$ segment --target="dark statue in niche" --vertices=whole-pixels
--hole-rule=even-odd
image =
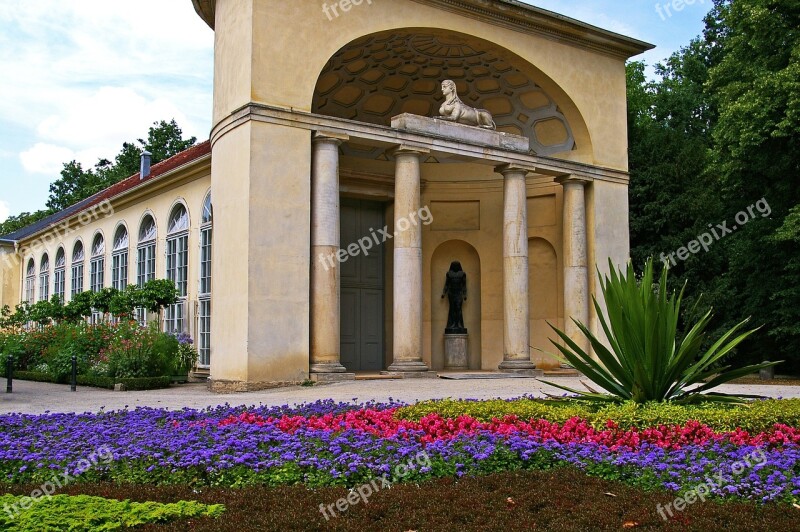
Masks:
[[[447,326],[446,325],[445,334],[467,334],[467,330],[464,325],[462,309],[463,302],[467,300],[467,285],[466,274],[463,270],[459,261],[453,261],[446,275],[446,280],[442,296],[443,299],[446,295],[449,301],[449,310]]]

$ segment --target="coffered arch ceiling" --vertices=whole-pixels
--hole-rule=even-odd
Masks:
[[[550,155],[577,149],[572,128],[554,99],[535,83],[525,61],[508,53],[504,54],[496,45],[468,36],[449,32],[425,30],[399,30],[362,37],[340,49],[328,62],[319,77],[315,90],[312,109],[314,113],[388,126],[392,117],[405,112],[431,117],[436,116],[443,99],[440,86],[442,80],[451,79],[456,83],[460,98],[470,106],[487,109],[494,115],[498,130],[528,137],[531,141],[532,151],[539,155]],[[371,158],[380,156],[380,150],[351,145],[344,150],[350,154]]]

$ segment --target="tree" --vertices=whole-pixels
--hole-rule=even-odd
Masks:
[[[52,212],[48,210],[41,210],[33,213],[25,212],[15,216],[9,216],[4,222],[0,223],[0,236],[7,235],[36,222],[52,214]]]
[[[689,280],[688,303],[704,295],[704,304],[716,308],[717,318],[713,326],[717,331],[729,328],[751,315],[756,325],[765,325],[734,354],[740,364],[764,359],[787,359],[784,371],[800,370],[800,248],[800,188],[796,184],[800,161],[796,146],[800,144],[800,4],[795,0],[718,0],[707,18],[704,33],[657,68],[658,81],[646,81],[642,64],[632,63],[628,67],[631,223],[632,257],[638,266],[645,258],[675,251],[708,230],[707,226],[727,220],[763,199],[770,207],[771,217],[758,217],[699,254],[673,265],[670,278],[679,283]]]
[[[152,154],[151,163],[156,164],[196,144],[196,136],[184,140],[182,130],[173,119],[168,122],[164,121],[155,122],[149,129],[147,140],[138,139],[134,142],[125,142],[113,162],[107,159],[100,159],[92,169],[84,170],[81,164],[75,161],[66,162],[61,172],[61,177],[50,185],[50,194],[47,205],[51,212],[62,210],[112,185],[129,177],[139,171],[141,154],[145,149]]]
[[[708,44],[700,39],[696,39],[656,67],[657,81],[647,81],[644,72],[645,64],[636,62],[628,65],[630,196],[632,259],[638,268],[651,256],[668,260],[672,269],[670,279],[671,287],[682,286],[689,278],[694,291],[687,293],[687,302],[695,301],[724,262],[724,249],[717,247],[702,256],[693,256],[681,262],[674,255],[675,251],[707,229],[707,224],[721,219],[723,208],[715,199],[715,176],[707,171],[710,134],[716,120],[716,113],[703,89],[712,60]]]
[[[717,0],[707,19],[707,36],[714,39],[721,61],[710,70],[706,90],[720,111],[719,120],[713,132],[713,167],[721,179],[721,199],[733,209],[740,210],[762,198],[768,202],[772,215],[741,227],[730,243],[730,258],[727,268],[731,285],[729,305],[753,316],[756,322],[768,325],[757,337],[760,349],[743,353],[750,358],[779,355],[793,360],[795,369],[800,369],[800,310],[797,305],[800,283],[800,242],[791,236],[800,204],[800,188],[796,185],[800,162],[800,61],[800,4],[796,0]]]

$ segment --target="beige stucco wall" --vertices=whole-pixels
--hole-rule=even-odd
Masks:
[[[12,309],[20,302],[20,287],[21,285],[20,276],[22,269],[21,260],[14,250],[13,246],[2,246],[0,249],[0,309],[6,305]]]
[[[311,133],[306,130],[248,121],[221,137],[214,145],[212,175],[215,209],[220,213],[215,228],[215,243],[213,263],[215,288],[212,321],[212,379],[219,381],[276,382],[297,382],[307,378],[309,365],[310,265],[310,189]]]
[[[481,39],[480,46],[493,46],[509,61],[526,73],[556,101],[573,128],[578,149],[562,156],[583,162],[621,169],[627,169],[627,140],[624,60],[535,35],[528,34],[407,0],[391,0],[356,6],[332,20],[325,15],[318,0],[218,0],[216,18],[215,90],[214,119],[215,124],[243,105],[254,102],[306,111],[311,110],[313,92],[321,71],[331,56],[345,45],[362,36],[393,29],[417,28],[423,31],[442,29]]]

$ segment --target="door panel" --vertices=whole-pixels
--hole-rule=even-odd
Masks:
[[[383,357],[383,295],[383,290],[371,289],[361,289],[361,296],[361,365],[363,370],[381,370]]]
[[[359,252],[358,256],[348,256],[346,261],[341,264],[341,363],[350,371],[378,371],[383,369],[384,339],[384,246],[375,244],[373,239],[373,247],[365,253]],[[341,202],[341,248],[346,249],[351,244],[372,236],[373,232],[384,227],[384,207],[381,203],[343,198]]]
[[[358,341],[360,316],[359,293],[358,289],[350,288],[342,288],[340,301],[341,325],[340,329],[341,333],[340,343],[341,364],[348,368],[354,367],[358,365]]]

